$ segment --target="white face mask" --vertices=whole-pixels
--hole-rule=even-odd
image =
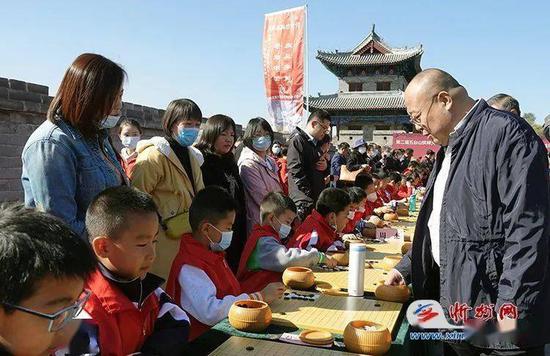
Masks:
[[[361,213],[364,213],[366,211],[365,207],[361,207],[357,210]]]
[[[363,146],[358,148],[358,152],[362,154],[366,153],[367,150],[366,147]]]
[[[350,210],[348,213],[347,217],[349,220],[353,220],[353,219],[355,215],[355,211]]]
[[[207,236],[210,241],[210,248],[212,251],[219,252],[226,250],[230,245],[232,240],[233,231],[225,231],[223,232],[218,229],[213,225],[209,224],[211,226],[217,231],[221,233],[221,238],[220,242],[214,242],[209,238],[211,237]]]
[[[131,149],[135,149],[137,145],[141,138],[140,136],[124,136],[121,138],[121,142],[123,146]]]
[[[100,126],[103,129],[109,129],[115,127],[120,119],[120,115],[109,115],[101,121]]]
[[[378,197],[376,192],[374,192],[367,195],[367,200],[370,202],[374,202],[376,201]]]

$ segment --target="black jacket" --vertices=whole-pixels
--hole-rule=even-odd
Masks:
[[[365,156],[358,151],[354,149],[350,154],[346,163],[346,165],[347,169],[351,172],[364,168],[361,166],[367,163]]]
[[[325,176],[325,172],[319,172],[316,168],[316,164],[321,156],[321,151],[317,144],[313,142],[305,132],[298,128],[291,134],[288,145],[287,164],[288,172],[289,194],[290,198],[297,204],[310,207],[314,205],[325,186],[324,180]]]
[[[221,156],[203,151],[204,162],[201,167],[205,187],[207,186],[216,185],[226,189],[236,202],[238,206],[235,221],[233,228],[234,233],[232,242],[230,246],[227,250],[226,258],[231,268],[235,273],[238,268],[240,257],[245,243],[247,239],[246,228],[246,212],[244,190],[237,165],[232,154]]]
[[[468,316],[474,320],[475,305],[494,304],[497,313],[502,303],[514,303],[518,309],[518,331],[515,335],[493,334],[489,336],[479,333],[468,342],[476,346],[498,349],[538,346],[550,342],[550,288],[549,269],[550,209],[547,153],[541,140],[526,121],[514,115],[490,108],[485,101],[481,100],[461,126],[451,137],[447,150],[452,150],[452,159],[441,211],[440,234],[440,262],[439,271],[432,257],[430,235],[427,223],[432,210],[433,186],[444,157],[444,149],[439,150],[436,163],[428,182],[425,200],[419,214],[412,248],[396,267],[412,285],[415,299],[439,299],[449,319],[449,306],[456,302],[468,304],[472,309]],[[496,325],[489,323],[483,331],[490,332]]]

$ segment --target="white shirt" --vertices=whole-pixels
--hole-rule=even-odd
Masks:
[[[439,171],[433,186],[433,208],[428,221],[428,226],[430,234],[432,255],[436,263],[440,266],[440,251],[439,247],[440,243],[440,230],[441,210],[443,198],[445,193],[445,189],[449,174],[452,158],[452,151],[450,147],[447,147],[440,171]],[[465,118],[469,116],[472,111],[477,107],[479,100],[476,103],[461,120],[455,127],[449,136],[453,136],[456,132],[464,123]]]
[[[184,265],[180,271],[178,279],[181,289],[180,306],[200,322],[206,325],[212,326],[224,319],[228,317],[229,309],[235,301],[250,299],[249,294],[243,294],[236,296],[228,295],[221,299],[216,298],[216,288],[213,282],[203,270],[190,265]]]

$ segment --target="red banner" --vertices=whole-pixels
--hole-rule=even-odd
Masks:
[[[414,151],[414,157],[422,157],[426,152],[429,148],[435,152],[437,152],[440,146],[434,144],[429,138],[418,133],[393,133],[393,140],[392,149],[403,149],[412,148]],[[542,138],[544,144],[547,150],[550,152],[550,142],[544,138]]]
[[[392,149],[405,149],[410,148],[414,150],[414,157],[420,157],[424,156],[427,150],[430,149],[435,152],[439,151],[440,146],[433,144],[429,137],[423,135],[418,133],[393,133],[393,140]]]
[[[304,82],[304,40],[305,18],[305,6],[265,15],[263,42],[263,58],[265,86],[269,113],[273,130],[289,132],[300,123],[303,114]]]

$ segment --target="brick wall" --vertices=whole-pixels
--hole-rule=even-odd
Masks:
[[[0,202],[7,201],[24,200],[20,178],[21,174],[21,156],[22,150],[29,136],[46,118],[46,113],[52,98],[49,94],[49,90],[47,86],[10,79],[0,77]],[[144,139],[161,134],[161,120],[164,110],[124,102],[123,107],[123,115],[138,121],[144,127]],[[114,139],[115,144],[120,149],[119,139]],[[113,132],[113,139],[117,133]]]

